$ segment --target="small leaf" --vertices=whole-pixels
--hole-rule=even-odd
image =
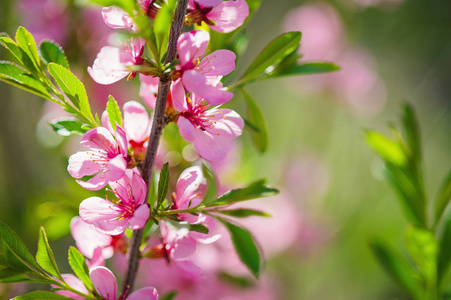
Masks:
[[[170,178],[169,169],[169,164],[165,163],[161,171],[158,186],[157,208],[159,208],[164,201],[168,192]]]
[[[39,47],[39,52],[42,62],[46,65],[47,65],[52,62],[60,65],[68,69],[70,69],[68,61],[61,46],[55,42],[49,41],[42,41]]]
[[[437,282],[440,283],[446,273],[447,270],[451,261],[451,219],[448,219],[444,225],[443,231],[440,237],[439,242],[439,252],[437,260]]]
[[[62,136],[79,135],[83,135],[87,130],[83,128],[83,124],[79,121],[76,119],[64,119],[62,120],[54,120],[49,123],[49,124],[57,134]]]
[[[267,150],[268,142],[267,128],[265,120],[263,115],[260,109],[253,99],[249,95],[244,89],[241,89],[242,92],[247,104],[248,108],[248,122],[252,123],[252,128],[257,129],[251,132],[254,143],[259,151],[263,153]]]
[[[202,170],[202,172],[207,181],[207,188],[202,204],[207,205],[208,205],[214,201],[217,195],[217,191],[218,189],[215,177],[213,171],[205,165],[203,165]]]
[[[383,135],[377,132],[368,130],[366,133],[366,139],[370,146],[385,160],[397,166],[403,166],[407,164],[407,159],[401,146],[397,143],[389,139]]]
[[[176,291],[173,291],[169,292],[159,297],[159,300],[171,300],[175,299],[175,296],[176,298],[178,292]]]
[[[340,70],[339,66],[333,63],[327,62],[309,62],[300,64],[296,62],[288,66],[278,66],[269,74],[267,78],[273,78],[289,76],[307,75],[332,72]]]
[[[271,217],[271,215],[261,211],[249,209],[236,209],[232,210],[219,210],[214,212],[230,216],[239,218],[243,218],[253,216],[267,217]]]
[[[5,283],[26,282],[43,282],[39,280],[26,277],[24,272],[22,271],[18,271],[11,268],[0,268],[0,283]]]
[[[189,230],[192,231],[198,232],[200,233],[207,234],[209,233],[209,229],[205,226],[201,224],[190,224],[189,226]]]
[[[262,266],[262,261],[260,253],[253,236],[249,231],[241,227],[231,223],[223,219],[217,218],[227,228],[231,235],[231,238],[238,255],[240,259],[252,273],[257,279],[259,277]]]
[[[257,77],[263,74],[271,72],[275,65],[281,61],[290,54],[298,48],[301,38],[301,32],[290,32],[282,34],[273,40],[268,44],[251,64],[245,72],[240,81],[249,82],[253,80]]]
[[[407,103],[404,106],[402,117],[402,123],[404,131],[406,138],[407,144],[414,159],[418,166],[421,161],[421,148],[420,131],[417,119],[414,111],[412,107]]]
[[[158,11],[158,13],[155,18],[154,25],[154,31],[156,39],[159,54],[164,50],[168,49],[167,48],[170,27],[171,27],[174,10],[173,4],[176,2],[171,0],[169,4],[165,3],[162,6]]]
[[[23,27],[19,27],[16,32],[16,42],[19,47],[25,52],[33,63],[36,69],[36,70],[40,70],[40,60],[38,54],[36,43],[33,37],[30,32],[29,32]]]
[[[31,72],[35,71],[35,67],[33,63],[26,52],[19,47],[14,40],[7,36],[2,36],[4,37],[0,37],[0,44],[6,48],[15,58],[19,64],[20,64],[26,69],[30,72]]]
[[[420,284],[416,278],[411,265],[404,258],[393,252],[385,245],[378,241],[373,241],[370,245],[373,252],[377,259],[381,265],[390,276],[415,299],[422,291]]]
[[[437,197],[435,203],[435,216],[436,222],[438,222],[443,214],[451,199],[451,172],[449,172],[447,176],[444,181],[443,181]]]
[[[71,267],[75,274],[89,289],[93,289],[93,286],[91,281],[89,277],[89,270],[84,257],[78,250],[78,249],[72,246],[69,249],[68,256],[68,260]]]
[[[45,270],[55,277],[59,278],[59,279],[63,280],[57,266],[54,256],[53,252],[48,242],[47,236],[43,227],[41,227],[39,232],[38,251],[37,249],[36,259],[40,266]]]
[[[45,291],[35,291],[30,293],[22,295],[16,297],[11,299],[12,300],[48,300],[46,299],[55,300],[70,300],[73,298],[69,298],[53,292]]]
[[[235,287],[242,289],[247,289],[251,288],[255,286],[255,280],[252,280],[252,278],[245,277],[243,276],[238,276],[230,274],[225,272],[221,272],[218,277],[222,280],[223,280]]]
[[[114,97],[110,95],[109,97],[109,101],[107,102],[106,109],[110,123],[114,131],[116,131],[116,124],[122,126],[122,115],[118,104]]]
[[[259,180],[252,183],[248,186],[243,188],[235,189],[229,191],[224,194],[213,202],[213,205],[217,206],[220,205],[224,205],[236,202],[260,198],[273,196],[278,194],[280,192],[276,189],[265,186],[266,182],[265,180]]]

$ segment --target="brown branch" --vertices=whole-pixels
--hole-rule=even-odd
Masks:
[[[149,138],[149,145],[146,152],[146,156],[141,170],[143,178],[147,185],[148,189],[146,199],[148,199],[149,190],[151,183],[153,167],[160,139],[163,129],[167,123],[165,116],[165,109],[171,81],[166,78],[160,78],[159,83],[154,115],[151,132]],[[140,254],[139,248],[141,244],[144,229],[134,230],[127,256],[127,272],[122,285],[121,295],[125,298],[133,289],[136,274],[138,270]],[[179,0],[177,6],[174,16],[173,22],[171,26],[166,60],[165,64],[171,63],[175,59],[177,54],[176,50],[177,40],[182,32],[188,0]]]

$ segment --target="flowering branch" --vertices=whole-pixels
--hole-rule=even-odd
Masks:
[[[141,170],[143,178],[146,183],[148,188],[146,198],[147,200],[152,176],[152,171],[162,131],[167,122],[164,115],[170,84],[170,80],[162,76],[159,81],[158,90],[158,95],[156,101],[154,117],[151,132],[149,138],[149,145],[147,149],[145,160]],[[140,256],[139,251],[144,229],[134,230],[130,245],[128,255],[127,272],[123,282],[121,294],[124,295],[129,291],[133,289],[134,280],[138,269]],[[186,10],[188,4],[188,0],[179,0],[174,16],[173,22],[171,27],[166,60],[165,64],[171,63],[177,56],[176,50],[177,40],[182,32]]]

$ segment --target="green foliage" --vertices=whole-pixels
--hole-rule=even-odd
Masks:
[[[282,61],[272,72],[269,73],[267,78],[275,78],[288,76],[307,75],[332,72],[340,70],[339,66],[333,63],[327,62],[316,62],[304,63],[300,64],[296,62],[288,64],[284,64]]]
[[[254,144],[259,151],[263,153],[267,150],[268,144],[268,139],[267,128],[265,120],[263,115],[260,109],[256,103],[249,95],[244,89],[241,89],[241,93],[242,92],[248,107],[248,125],[252,130],[252,137]]]
[[[266,182],[265,180],[259,180],[252,183],[248,186],[244,188],[234,189],[227,192],[220,197],[215,200],[212,204],[216,206],[221,205],[225,205],[230,204],[236,202],[260,198],[273,196],[278,194],[280,192],[276,189],[265,186]]]
[[[172,0],[167,2],[169,3],[164,2],[162,6],[159,10],[154,22],[154,31],[158,48],[158,52],[161,56],[162,51],[166,51],[168,43],[170,29],[175,8],[176,1]]]
[[[48,242],[47,236],[43,227],[41,227],[39,232],[38,251],[37,249],[36,259],[39,264],[42,268],[48,272],[53,276],[63,280],[57,266],[53,252]]]
[[[169,164],[165,163],[161,171],[158,186],[158,190],[157,203],[156,207],[157,209],[161,206],[165,199],[168,192],[169,186],[170,177],[169,170]]]
[[[159,299],[162,300],[171,300],[175,299],[175,298],[177,295],[177,291],[172,291],[170,292],[169,292],[161,296],[159,296]]]
[[[87,264],[86,266],[86,261],[83,255],[79,252],[77,248],[76,248],[72,246],[69,249],[68,256],[68,260],[71,267],[75,274],[83,283],[89,290],[93,290],[93,286],[91,281],[89,277],[89,270]]]
[[[215,211],[215,212],[233,217],[242,218],[253,216],[266,217],[270,217],[271,215],[266,213],[262,211],[249,209],[235,209],[233,210],[219,210]]]
[[[206,178],[207,182],[207,190],[206,190],[202,204],[207,205],[208,205],[214,202],[218,192],[218,187],[216,181],[216,179],[212,170],[205,165],[203,165],[202,169],[204,177]]]
[[[442,216],[451,199],[451,171],[447,176],[442,183],[441,187],[437,196],[435,203],[435,214],[436,222],[438,222]]]
[[[19,27],[16,32],[16,36],[15,37],[17,45],[25,52],[33,63],[34,66],[36,70],[40,70],[40,60],[39,58],[37,46],[35,41],[33,37],[30,32],[29,32],[23,27]]]
[[[56,121],[49,123],[49,124],[55,132],[59,135],[63,136],[78,135],[82,135],[87,131],[84,127],[86,126],[83,124],[78,120],[74,118],[70,118],[72,119],[67,119]]]
[[[407,162],[407,158],[403,150],[402,145],[396,142],[389,139],[383,135],[375,131],[366,131],[366,140],[375,151],[386,161],[396,166],[404,166]]]
[[[252,273],[257,279],[260,274],[262,267],[262,260],[260,252],[252,235],[248,230],[244,228],[223,219],[219,218],[217,219],[227,228],[229,232],[236,251],[240,259],[243,263]]]
[[[440,236],[439,241],[439,248],[438,246],[439,251],[437,261],[437,282],[440,283],[446,273],[447,270],[451,261],[451,219],[448,219],[444,225],[443,231]]]
[[[205,226],[201,224],[190,224],[189,226],[189,230],[192,231],[198,232],[200,233],[207,234],[209,233],[209,229]]]
[[[48,300],[46,299],[53,300],[68,300],[73,299],[54,293],[55,292],[43,291],[35,291],[30,293],[21,295],[16,297],[10,300]]]
[[[4,36],[0,37],[0,44],[7,49],[10,54],[15,58],[19,65],[23,66],[23,68],[24,68],[30,72],[31,72],[35,71],[35,67],[33,63],[26,52],[19,47],[16,42],[9,37],[7,36]]]
[[[60,65],[68,69],[70,69],[68,59],[67,59],[61,46],[55,42],[49,41],[42,41],[39,47],[39,52],[42,62],[46,65],[47,65],[52,62]]]
[[[118,104],[114,97],[110,95],[109,97],[109,101],[107,102],[106,109],[110,123],[114,131],[115,130],[116,132],[116,124],[117,124],[122,127],[123,121],[123,120],[121,112]]]

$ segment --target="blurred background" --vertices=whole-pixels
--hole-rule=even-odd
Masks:
[[[305,61],[320,60],[331,61],[341,66],[342,70],[332,74],[286,78],[250,84],[247,90],[261,108],[266,119],[269,137],[269,150],[262,155],[252,146],[249,133],[245,133],[218,171],[231,186],[239,186],[261,177],[266,177],[271,185],[281,189],[280,196],[246,203],[246,207],[260,208],[272,214],[274,218],[245,220],[241,222],[256,235],[267,258],[264,275],[260,283],[229,280],[233,286],[230,298],[211,295],[209,299],[408,299],[383,271],[374,258],[368,245],[373,238],[382,238],[398,249],[402,248],[404,231],[407,223],[394,193],[383,179],[381,162],[364,142],[364,130],[371,128],[387,133],[387,124],[398,120],[403,102],[408,101],[415,108],[421,126],[427,196],[433,197],[441,180],[451,168],[451,2],[447,0],[406,0],[264,1],[249,24],[248,33],[249,40],[248,49],[239,61],[237,72],[242,72],[265,45],[280,33],[294,30],[303,32],[300,50]],[[68,246],[75,244],[70,235],[69,222],[78,212],[79,202],[93,194],[80,188],[66,171],[68,157],[79,149],[77,137],[61,138],[51,131],[48,120],[64,115],[62,111],[34,96],[0,82],[0,220],[10,225],[24,240],[31,250],[35,252],[39,225],[45,227],[63,271],[70,271],[66,261]],[[108,44],[111,31],[103,24],[99,9],[82,7],[84,1],[64,0],[2,0],[0,4],[0,30],[12,36],[20,24],[32,32],[38,42],[47,37],[62,44],[71,63],[71,67],[86,85],[95,111],[102,113],[109,93],[120,101],[139,100],[137,82],[122,82],[105,88],[94,83],[86,71],[102,46]],[[22,285],[0,285],[0,292],[4,298],[34,288]],[[190,160],[184,155],[172,153],[168,159],[174,169]],[[239,93],[231,106],[245,115],[245,107]],[[234,279],[247,279],[250,275],[243,271],[229,270]],[[9,59],[1,48],[0,59]]]

